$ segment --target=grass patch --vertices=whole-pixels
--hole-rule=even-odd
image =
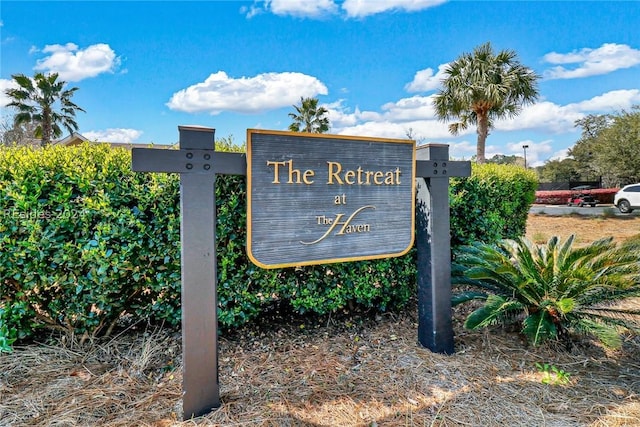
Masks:
[[[533,235],[531,240],[538,244],[542,244],[547,242],[549,238],[546,234],[540,231],[536,231]]]

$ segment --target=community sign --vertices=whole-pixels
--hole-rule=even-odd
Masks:
[[[248,129],[247,134],[247,253],[253,263],[264,268],[273,268],[394,257],[407,253],[413,245],[415,220],[415,141]]]

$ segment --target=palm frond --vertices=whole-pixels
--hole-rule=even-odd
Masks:
[[[6,91],[11,101],[8,105],[16,108],[19,113],[15,118],[16,124],[31,123],[35,124],[35,136],[41,138],[43,144],[49,143],[52,137],[62,136],[61,124],[71,133],[79,128],[75,120],[75,114],[79,111],[85,111],[71,101],[71,96],[79,89],[76,87],[64,90],[66,82],[58,80],[58,73],[53,73],[46,75],[42,73],[36,73],[32,79],[20,73],[12,76],[13,80],[18,84],[19,88]]]
[[[474,300],[486,300],[488,296],[486,293],[471,291],[464,291],[466,292],[461,292],[453,295],[451,301],[451,305],[454,306],[467,302]]]
[[[488,296],[484,305],[469,315],[466,320],[464,326],[468,329],[476,329],[502,323],[508,323],[514,320],[518,314],[522,312],[523,306],[519,302],[507,299],[501,296],[495,295]]]
[[[584,335],[593,335],[606,347],[613,349],[619,349],[622,345],[622,339],[620,333],[620,326],[613,324],[613,325],[601,322],[593,321],[589,319],[581,319],[572,324],[573,330]]]
[[[585,247],[573,248],[574,236],[562,241],[554,236],[543,245],[537,245],[524,238],[503,241],[493,244],[476,243],[459,249],[455,262],[455,282],[490,293],[484,305],[469,316],[465,325],[475,328],[512,320],[519,317],[513,313],[519,307],[524,332],[535,344],[557,335],[559,331],[573,329],[602,338],[609,345],[617,343],[611,328],[639,331],[640,309],[622,309],[609,305],[631,297],[640,297],[640,245],[617,246],[611,238],[600,239]],[[458,304],[474,299],[473,293],[460,296]]]
[[[546,310],[542,310],[527,316],[523,322],[523,328],[522,330],[523,334],[527,336],[533,345],[538,345],[548,339],[557,337],[557,329],[552,319]]]
[[[576,312],[576,314],[586,318],[587,317],[591,317],[605,322],[610,320],[614,322],[618,325],[627,328],[640,328],[640,309],[625,309],[613,307],[589,307]]]

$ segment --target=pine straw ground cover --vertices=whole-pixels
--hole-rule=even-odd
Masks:
[[[417,322],[414,303],[403,313],[318,319],[297,319],[287,322],[275,317],[256,326],[220,336],[219,360],[222,407],[206,416],[185,422],[181,421],[180,332],[136,325],[109,339],[103,339],[81,345],[72,338],[43,337],[41,342],[16,347],[14,354],[0,354],[0,426],[402,426],[640,426],[640,337],[628,336],[621,351],[609,352],[589,340],[577,343],[570,351],[550,345],[533,348],[528,346],[514,333],[501,330],[467,331],[462,328],[465,307],[454,312],[456,353],[449,356],[432,353],[416,344]],[[551,366],[564,375],[548,377],[537,364]],[[639,231],[638,223],[626,221],[623,225]],[[602,223],[591,223],[590,229],[602,230]],[[541,216],[529,220],[546,222],[550,217]],[[640,302],[634,299],[627,304],[638,307]]]

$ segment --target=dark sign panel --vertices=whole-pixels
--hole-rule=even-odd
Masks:
[[[259,130],[249,129],[247,133],[247,151],[248,219],[247,252],[253,263],[264,268],[273,268],[390,257],[404,255],[413,246],[415,214],[415,141]]]

